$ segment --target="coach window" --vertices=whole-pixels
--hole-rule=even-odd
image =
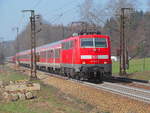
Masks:
[[[64,42],[62,44],[62,49],[67,50],[68,49],[72,49],[74,45],[75,41],[74,40],[70,40],[72,41]]]
[[[38,51],[36,54],[37,57],[40,57],[40,53]],[[29,58],[29,55],[28,56]]]
[[[41,53],[41,58],[45,58],[46,57],[46,53],[47,52],[43,51]]]
[[[26,58],[27,56],[27,59],[29,59],[29,55],[27,54]]]
[[[65,49],[65,42],[63,42],[62,45],[62,49]]]
[[[39,51],[38,53],[37,51],[36,55],[40,55]]]
[[[62,44],[62,48],[66,50],[69,49],[70,44],[68,43],[70,42],[65,42]]]
[[[50,50],[50,58],[54,58],[54,50]]]
[[[40,52],[40,57],[43,58],[43,52]]]
[[[40,60],[40,53],[38,51],[36,54],[36,61],[39,62]]]
[[[54,50],[50,50],[50,58],[54,58]]]
[[[42,59],[42,52],[40,52],[40,56]]]
[[[31,59],[31,54],[28,55],[29,59]]]
[[[64,49],[68,49],[68,42],[65,42],[64,45]]]
[[[50,58],[50,52],[52,51],[48,50],[47,53],[47,57]]]
[[[60,49],[56,49],[55,52],[55,58],[59,58],[60,56]]]
[[[44,51],[43,54],[43,58],[46,58],[46,51]]]

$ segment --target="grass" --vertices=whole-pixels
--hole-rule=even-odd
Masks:
[[[82,101],[70,96],[63,93],[54,87],[53,86],[45,85],[42,83],[38,81],[41,85],[41,91],[37,92],[38,98],[32,100],[28,100],[12,102],[0,102],[0,113],[86,113],[92,110],[94,108],[90,105],[89,105]],[[27,77],[19,73],[9,69],[9,71],[5,68],[0,74],[0,80],[8,81],[11,80],[20,80],[27,79]]]
[[[150,80],[150,71],[146,71],[142,72],[137,72],[131,75],[130,78],[137,79],[146,80]]]
[[[134,74],[130,77],[133,78],[142,79],[146,80],[150,80],[150,58],[146,58],[144,59],[134,59],[129,62],[129,69],[127,71],[128,74]],[[113,64],[112,68],[113,74],[118,74],[119,72],[119,62],[113,62]]]
[[[142,72],[146,71],[150,71],[150,58],[145,58],[145,60],[143,59],[134,59],[129,62],[129,69],[126,71],[129,73]],[[113,62],[113,67],[112,70],[113,68],[113,73],[119,73],[119,62]]]
[[[58,97],[53,95],[53,93],[56,93],[57,91],[56,89],[52,87],[45,86],[43,87],[42,85],[42,91],[39,92],[38,97],[40,97],[34,100],[30,100],[20,101],[5,103],[0,103],[0,113],[11,113],[9,112],[14,113],[55,113],[57,111],[67,111],[67,110],[69,111],[65,113],[70,113],[72,109],[73,112],[71,113],[80,113],[80,111],[72,108],[72,107],[68,105],[69,106],[64,105],[63,101],[59,101],[59,98]]]
[[[0,80],[5,81],[11,81],[9,80],[13,81],[20,80],[27,79],[27,76],[23,75],[19,74],[21,73],[16,72],[8,67],[4,67],[0,66]]]

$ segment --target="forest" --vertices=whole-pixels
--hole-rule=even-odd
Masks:
[[[131,11],[126,13],[125,26],[125,36],[130,57],[142,58],[143,57],[149,57],[150,55],[150,42],[150,13],[147,9],[147,11],[140,10],[138,9],[138,5],[135,1],[129,0],[115,0],[117,1],[112,0],[104,7],[100,8],[94,5],[92,0],[85,0],[82,5],[81,3],[80,5],[80,9],[79,13],[80,19],[79,21],[83,21],[89,25],[95,25],[98,31],[99,31],[103,34],[108,35],[111,37],[111,49],[112,55],[117,55],[117,50],[119,49],[120,37],[120,9],[128,7],[134,9]],[[76,32],[80,31],[83,26],[79,25],[72,25],[72,22],[67,25],[59,24],[55,24],[51,23],[46,20],[44,20],[42,14],[41,14],[39,19],[37,20],[36,25],[36,45],[38,46],[53,42],[67,38],[73,34],[75,32]],[[15,55],[16,52],[28,49],[30,49],[30,21],[26,27],[19,34],[17,38],[16,36],[16,40],[9,41],[5,41],[3,44],[5,49],[4,56],[10,56]]]

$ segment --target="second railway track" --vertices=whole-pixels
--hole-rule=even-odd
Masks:
[[[88,83],[84,82],[84,84],[91,86],[92,86],[98,89],[102,89],[106,91],[110,91],[109,92],[117,94],[131,98],[136,100],[145,102],[150,104],[150,90],[147,90],[139,88],[132,87],[126,86],[120,84],[112,83],[105,82],[102,84],[96,84]]]
[[[140,101],[145,102],[150,104],[150,90],[145,89],[141,88],[131,87],[133,86],[128,86],[116,83],[114,83],[104,82],[100,84],[96,84],[88,82],[71,79],[69,79],[67,80],[70,80],[77,83],[91,87],[102,90],[110,92],[115,94],[119,94],[119,95],[127,97],[133,99]],[[61,78],[66,79],[68,78],[65,77],[62,77],[55,74],[48,74],[50,75]]]

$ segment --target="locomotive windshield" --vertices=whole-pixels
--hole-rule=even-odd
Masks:
[[[81,40],[81,47],[93,47],[94,43],[93,45],[93,38],[84,38],[82,39]]]
[[[107,47],[107,43],[106,38],[82,38],[81,41],[81,47],[93,47],[106,48]]]

